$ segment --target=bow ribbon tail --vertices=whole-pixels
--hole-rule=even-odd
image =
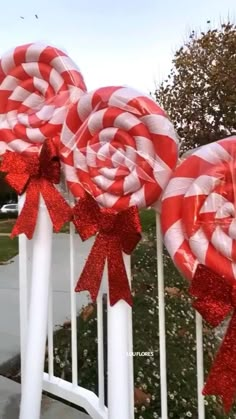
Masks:
[[[203,390],[203,395],[217,395],[221,396],[224,406],[226,413],[230,411],[236,392],[236,353],[234,349],[236,345],[236,312],[234,312],[227,330],[225,337],[221,346],[217,354],[216,358],[208,376],[207,381]]]
[[[110,305],[112,306],[122,299],[127,302],[131,307],[133,303],[132,299],[129,283],[125,266],[123,256],[121,245],[119,240],[117,237],[113,237],[109,240],[108,255],[108,271],[109,287],[109,291]]]
[[[107,242],[108,241],[104,242],[104,238],[102,234],[99,234],[96,238],[87,260],[84,268],[75,288],[76,293],[77,292],[88,290],[90,293],[92,301],[96,301],[97,297],[100,287],[102,279],[105,264],[107,253]]]
[[[11,233],[11,239],[20,234],[25,234],[28,239],[32,239],[37,220],[40,192],[40,185],[38,181],[33,181],[29,183],[26,192],[26,196],[25,200],[24,205]]]
[[[40,180],[41,184],[40,191],[43,197],[49,213],[53,226],[56,232],[59,232],[61,228],[66,222],[71,220],[72,216],[72,211],[69,205],[53,184],[49,182],[45,179]]]

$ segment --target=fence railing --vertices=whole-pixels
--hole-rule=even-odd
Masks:
[[[78,314],[77,299],[74,289],[77,278],[78,269],[83,269],[77,265],[81,263],[75,248],[75,241],[80,240],[71,223],[70,228],[70,245],[68,249],[70,253],[70,266],[68,266],[68,288],[70,296],[71,340],[72,378],[71,383],[54,375],[54,347],[53,336],[54,330],[53,307],[53,296],[52,281],[50,281],[49,294],[47,351],[48,357],[48,372],[43,375],[43,390],[85,409],[93,419],[134,419],[134,394],[133,371],[133,358],[127,355],[127,351],[132,353],[132,312],[125,302],[121,301],[111,308],[108,301],[108,328],[107,344],[108,352],[108,409],[105,405],[104,355],[103,310],[103,293],[106,289],[107,275],[105,271],[103,282],[97,301],[97,343],[98,379],[98,395],[89,390],[78,385],[78,376],[80,372],[78,368],[78,352],[77,347],[80,337],[77,326],[77,318]],[[159,214],[156,218],[157,244],[157,259],[159,311],[159,340],[160,362],[161,412],[161,419],[168,419],[168,401],[166,359],[165,306],[164,279],[163,250]],[[22,384],[24,389],[24,378],[25,352],[27,332],[30,282],[27,266],[31,257],[31,247],[25,237],[21,236],[19,241],[20,251],[20,313],[21,335]],[[196,315],[197,386],[198,392],[198,419],[205,419],[204,399],[201,393],[203,385],[203,350],[201,317]],[[131,279],[130,257],[124,255],[126,268],[130,279]],[[158,319],[155,327],[158,327]]]

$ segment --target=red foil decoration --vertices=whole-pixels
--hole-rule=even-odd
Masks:
[[[40,194],[42,195],[46,205],[54,227],[55,231],[59,231],[66,221],[70,221],[72,217],[72,210],[65,200],[54,186],[60,182],[60,163],[55,144],[50,140],[45,140],[41,150],[40,155],[24,155],[8,151],[4,154],[1,166],[0,171],[8,174],[4,178],[10,186],[20,195],[26,192],[26,197],[24,205],[11,234],[12,238],[22,233],[26,234],[29,240],[33,237],[36,224],[38,211]]]
[[[81,291],[88,290],[93,301],[96,301],[101,283],[106,259],[108,266],[108,277],[110,304],[113,305],[121,299],[125,300],[130,305],[132,305],[132,298],[128,279],[124,263],[122,251],[130,255],[140,240],[141,238],[141,226],[137,207],[131,207],[124,211],[118,213],[111,209],[100,209],[97,203],[92,197],[87,195],[87,197],[80,199],[74,208],[74,223],[82,239],[86,240],[97,233],[95,241],[87,260],[85,266],[76,286],[75,291]]]
[[[203,318],[214,327],[218,326],[233,310],[231,319],[225,336],[212,366],[203,390],[203,395],[218,395],[222,397],[225,410],[228,413],[232,405],[236,392],[236,281],[227,280],[211,271],[211,270],[200,264],[198,266],[190,288],[190,292],[196,299],[192,306],[203,316]]]

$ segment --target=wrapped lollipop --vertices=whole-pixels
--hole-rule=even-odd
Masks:
[[[163,189],[167,183],[176,164],[178,155],[178,141],[173,126],[164,111],[149,97],[127,87],[104,87],[81,97],[80,101],[70,109],[63,127],[61,138],[62,145],[61,156],[68,185],[77,202],[74,211],[74,222],[83,240],[96,235],[94,243],[76,287],[76,291],[88,290],[93,300],[99,299],[104,292],[108,294],[108,387],[114,390],[108,394],[109,417],[129,419],[133,415],[132,396],[130,391],[132,387],[132,360],[127,355],[127,351],[132,351],[126,328],[132,329],[132,313],[131,309],[132,299],[130,289],[130,257],[123,254],[130,255],[141,237],[141,228],[137,209],[157,204]],[[119,398],[112,397],[112,393],[119,394]],[[103,276],[104,286],[100,287]],[[84,197],[84,189],[88,195]]]
[[[26,319],[20,319],[24,329],[27,321],[27,341],[22,343],[22,380],[24,384],[22,392],[20,418],[39,418],[40,414],[41,395],[46,337],[46,330],[50,274],[52,239],[53,226],[57,232],[65,222],[71,220],[71,209],[69,205],[55,187],[60,181],[60,160],[58,154],[57,142],[67,110],[72,103],[76,102],[86,89],[82,76],[78,68],[66,54],[54,47],[38,44],[31,44],[18,47],[11,52],[3,56],[0,61],[0,154],[4,153],[1,171],[6,172],[6,180],[17,191],[18,195],[25,195],[25,201],[13,231],[13,235],[25,233],[29,239],[34,238],[33,243],[31,292],[29,308]],[[21,253],[21,266],[26,265],[27,261]],[[26,281],[25,275],[20,275],[22,281]],[[23,239],[21,234],[20,243]]]
[[[236,212],[235,199],[236,137],[231,137],[202,147],[190,156],[177,168],[164,193],[162,204],[162,226],[165,244],[175,264],[191,282],[190,292],[196,298],[194,306],[213,327],[221,323],[228,314],[233,310],[233,315],[225,337],[209,375],[204,390],[204,394],[217,394],[222,396],[226,411],[230,409],[236,390],[236,295],[235,289],[236,269],[236,227],[235,216]]]
[[[37,147],[47,138],[51,138],[58,135],[62,126],[68,106],[77,100],[86,89],[80,70],[74,62],[63,52],[56,48],[51,46],[34,43],[20,46],[2,56],[0,63],[0,153],[3,153],[6,149],[18,152],[31,151],[37,151]]]
[[[108,260],[108,272],[110,292],[110,300],[112,305],[122,298],[131,305],[131,297],[127,278],[123,262],[122,250],[130,255],[140,238],[141,227],[138,218],[137,208],[144,208],[156,203],[168,181],[177,162],[178,150],[178,141],[172,124],[161,107],[150,98],[132,89],[125,87],[104,87],[84,95],[68,112],[61,136],[61,156],[68,185],[73,195],[78,201],[74,211],[76,227],[84,240],[97,233],[96,240],[76,288],[77,292],[86,289],[90,290],[92,300],[96,300],[106,259]],[[84,190],[90,194],[90,198],[84,196]],[[114,270],[114,256],[117,262]],[[92,262],[97,259],[96,265]]]
[[[57,153],[57,137],[61,130],[67,110],[84,92],[86,88],[80,71],[76,65],[65,53],[52,46],[37,44],[28,44],[16,48],[9,53],[3,55],[0,61],[0,154],[7,150],[14,152],[4,156],[1,170],[7,173],[6,179],[19,195],[27,191],[27,198],[24,208],[13,231],[13,235],[24,233],[30,238],[32,238],[37,218],[39,194],[42,194],[49,210],[54,227],[57,232],[70,217],[70,209],[63,199],[52,185],[60,182],[60,162]],[[57,169],[54,163],[57,158]]]
[[[161,107],[149,97],[127,87],[104,87],[84,95],[69,111],[61,134],[62,150],[62,159],[68,185],[75,198],[81,198],[82,188],[90,193],[101,207],[113,209],[117,211],[123,210],[133,205],[139,208],[144,208],[156,203],[168,181],[177,162],[178,150],[178,141],[172,124]]]

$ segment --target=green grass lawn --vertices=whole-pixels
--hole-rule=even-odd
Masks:
[[[9,237],[5,236],[0,236],[0,264],[6,262],[13,257],[18,254],[18,238],[10,239]]]
[[[10,234],[14,225],[16,221],[16,220],[12,219],[14,220],[9,219],[8,220],[0,221],[0,234],[3,233],[8,233]]]

